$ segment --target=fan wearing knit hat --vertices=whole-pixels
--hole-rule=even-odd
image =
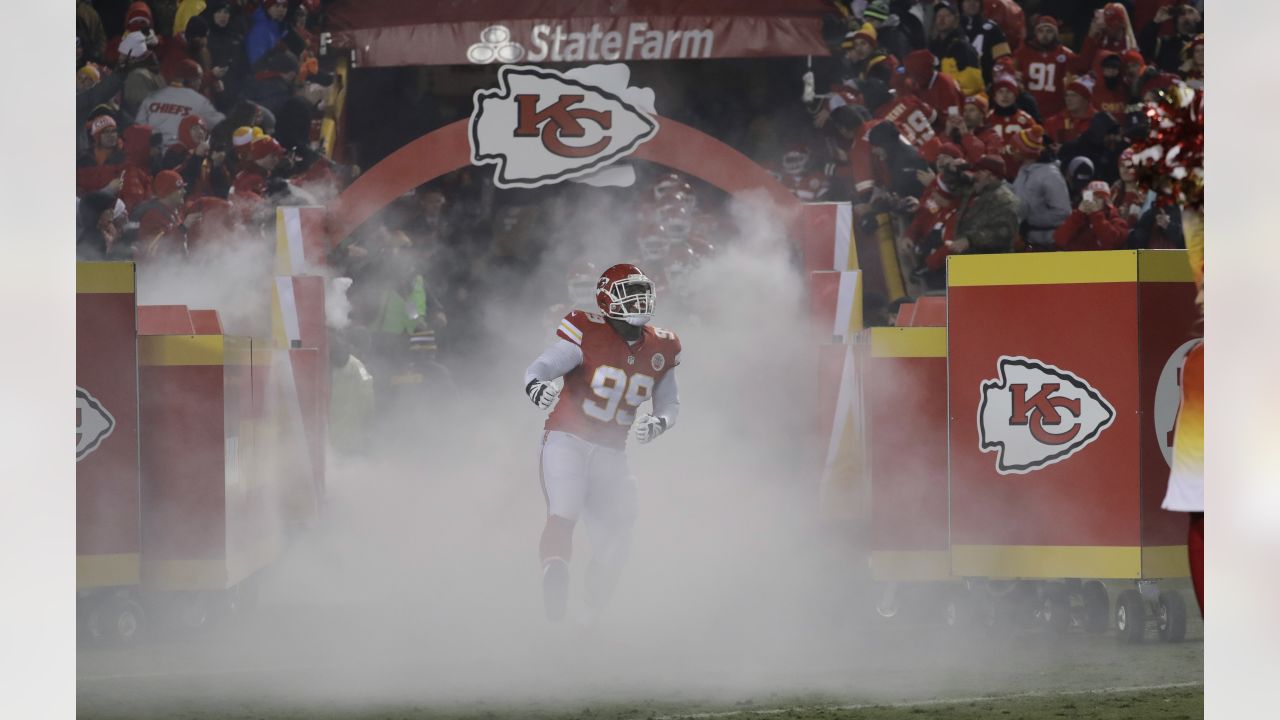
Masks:
[[[174,170],[162,170],[156,174],[152,182],[153,198],[135,208],[132,217],[138,224],[138,236],[139,255],[150,258],[171,255],[185,255],[185,228],[199,219],[184,212],[184,204],[187,188],[185,180]]]
[[[1123,249],[1128,239],[1128,224],[1111,203],[1111,186],[1104,181],[1096,180],[1089,183],[1078,206],[1054,233],[1054,243],[1059,250],[1076,251]]]
[[[966,194],[957,219],[951,250],[958,253],[997,253],[1012,252],[1018,233],[1019,220],[1018,211],[1019,201],[1003,178],[1006,171],[1004,159],[998,155],[989,154],[981,157],[974,164],[974,184]]]
[[[999,139],[1000,151],[1002,155],[1017,157],[1018,152],[1014,144],[1017,134],[1037,124],[1030,114],[1018,107],[1017,102],[1020,89],[1016,76],[1001,72],[993,81],[991,87],[991,109],[987,122]],[[1010,171],[1010,179],[1016,172],[1016,165]]]
[[[848,31],[841,45],[844,51],[845,76],[860,81],[870,78],[878,80],[888,86],[897,68],[897,60],[878,47],[877,32],[871,24],[863,24],[859,29]]]
[[[863,12],[863,20],[875,27],[879,46],[892,56],[902,60],[914,49],[923,47],[925,43],[924,29],[920,19],[908,12],[900,14],[892,13],[888,0],[872,0]]]
[[[1030,249],[1045,250],[1053,248],[1053,233],[1068,217],[1072,210],[1068,185],[1057,163],[1054,152],[1047,148],[1043,129],[1038,125],[1022,131],[1016,136],[1014,145],[1021,157],[1021,164],[1012,182],[1012,189],[1020,201],[1019,214],[1023,224],[1022,239]]]
[[[1042,118],[1047,118],[1064,110],[1062,92],[1071,77],[1088,71],[1088,62],[1062,43],[1059,36],[1059,21],[1050,15],[1038,15],[1033,20],[1031,37],[1015,52],[1014,56],[1026,82],[1026,89],[1035,100]]]
[[[285,149],[273,138],[265,135],[252,141],[250,145],[247,162],[242,164],[240,172],[236,175],[232,188],[232,193],[251,192],[262,197],[267,194],[267,181],[286,156]]]
[[[1088,127],[1097,110],[1092,104],[1092,80],[1086,76],[1072,79],[1067,85],[1063,94],[1064,106],[1060,112],[1046,118],[1044,125],[1046,133],[1052,137],[1056,143],[1061,144],[1075,141]]]

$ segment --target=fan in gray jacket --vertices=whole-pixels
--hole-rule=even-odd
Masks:
[[[1046,149],[1034,160],[1023,164],[1012,184],[1012,188],[1019,201],[1018,211],[1019,219],[1024,225],[1023,239],[1031,249],[1044,250],[1054,249],[1053,233],[1068,217],[1072,210],[1066,182],[1051,149]]]

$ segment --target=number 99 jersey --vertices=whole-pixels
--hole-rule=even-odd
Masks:
[[[589,442],[616,449],[623,449],[639,406],[652,397],[654,388],[664,376],[680,363],[681,344],[673,332],[647,325],[643,326],[641,340],[630,344],[613,330],[601,314],[573,310],[564,317],[557,328],[556,336],[581,347],[583,358],[582,363],[566,374],[558,402],[546,422],[545,430],[569,433]]]

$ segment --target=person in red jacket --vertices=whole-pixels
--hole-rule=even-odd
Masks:
[[[1047,118],[1044,125],[1045,131],[1055,144],[1062,144],[1074,141],[1080,137],[1088,127],[1097,109],[1091,105],[1092,88],[1087,78],[1075,78],[1068,84],[1064,93],[1065,107],[1062,111]]]
[[[125,129],[123,142],[124,152],[127,159],[122,173],[123,184],[119,197],[125,204],[127,210],[131,212],[152,196],[153,164],[153,153],[155,146],[153,139],[153,130],[149,125],[137,124]]]
[[[959,114],[947,114],[943,139],[954,144],[962,150],[965,160],[973,164],[984,155],[998,152],[999,140],[985,123],[988,113],[988,101],[982,94],[968,96],[964,100],[964,104]]]
[[[1093,181],[1087,186],[1080,204],[1054,233],[1054,242],[1058,249],[1068,251],[1113,250],[1123,248],[1127,239],[1129,226],[1112,205],[1110,187],[1103,181]]]
[[[154,197],[143,203],[133,211],[132,218],[138,223],[137,240],[137,253],[140,257],[186,256],[186,228],[200,220],[198,213],[185,213],[184,208],[186,184],[178,173],[171,170],[164,170],[157,173],[153,181]]]
[[[993,144],[1004,158],[1006,165],[1015,165],[1014,172],[1018,163],[1013,158],[1018,154],[1013,142],[1019,133],[1037,124],[1030,114],[1016,106],[1016,102],[1019,90],[1016,78],[1006,74],[1001,74],[992,82],[992,107],[986,121],[994,134],[994,143],[988,139],[988,145]]]
[[[1035,19],[1033,38],[1019,49],[1014,55],[1026,84],[1026,89],[1035,100],[1042,118],[1047,118],[1063,110],[1063,90],[1073,74],[1080,74],[1088,69],[1071,49],[1062,44],[1059,38],[1059,24],[1056,18],[1042,14]]]
[[[1094,73],[1097,82],[1093,86],[1092,103],[1100,111],[1107,113],[1118,122],[1124,120],[1125,108],[1129,100],[1129,88],[1125,85],[1122,75],[1123,62],[1120,55],[1109,51],[1098,52]]]
[[[905,72],[894,77],[903,79],[900,84],[903,92],[914,96],[936,111],[937,115],[934,121],[934,129],[938,132],[944,132],[947,117],[959,114],[964,102],[964,96],[955,80],[936,71],[936,58],[927,50],[922,49],[909,53],[903,63]]]
[[[232,193],[251,192],[259,196],[265,196],[267,192],[267,180],[286,155],[282,146],[270,136],[264,136],[253,141],[250,149],[249,160],[235,177],[232,188]]]
[[[1111,2],[1096,11],[1080,53],[1083,62],[1087,65],[1092,65],[1103,50],[1119,54],[1131,49],[1140,49],[1126,8],[1118,2]]]
[[[92,146],[77,157],[77,196],[83,196],[89,193],[105,189],[119,178],[126,158],[119,146],[119,136],[116,121],[109,115],[104,114],[92,118],[85,124]]]

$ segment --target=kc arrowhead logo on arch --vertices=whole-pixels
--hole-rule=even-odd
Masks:
[[[659,125],[651,115],[653,91],[627,87],[628,70],[622,65],[596,66],[567,73],[540,67],[504,65],[498,72],[499,89],[476,91],[469,129],[473,164],[496,164],[495,185],[504,188],[518,187],[531,188],[588,175],[632,153],[641,144],[655,136]],[[591,82],[592,76],[601,78],[601,82]]]
[[[1066,459],[1093,442],[1114,421],[1116,413],[1112,405],[1086,380],[1073,373],[1035,359],[1020,357],[1001,356],[997,362],[998,378],[981,382],[978,415],[980,450],[996,453],[996,470],[1002,474],[1026,474]]]

